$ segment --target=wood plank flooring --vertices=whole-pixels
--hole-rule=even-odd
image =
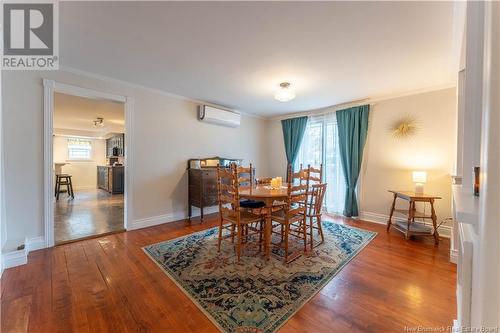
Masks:
[[[28,264],[6,270],[1,278],[1,332],[217,332],[216,328],[207,318],[159,268],[141,250],[142,246],[184,235],[216,225],[216,216],[212,215],[202,224],[195,220],[191,223],[184,221],[62,245],[30,253]],[[403,236],[395,231],[385,232],[385,226],[342,218],[333,218],[336,222],[378,232],[378,236],[324,288],[303,307],[282,327],[281,332],[403,332],[405,326],[447,327],[456,317],[455,282],[456,266],[448,262],[449,241],[445,239],[435,248],[430,238],[405,241]]]

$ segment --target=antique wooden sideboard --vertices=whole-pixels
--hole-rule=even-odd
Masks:
[[[215,206],[218,204],[217,189],[217,164],[226,167],[233,163],[241,164],[242,159],[231,159],[216,157],[212,158],[196,159],[190,159],[188,162],[188,218],[191,219],[192,215],[192,208],[196,207],[200,209],[200,214],[201,220],[203,223],[204,215],[204,208]]]

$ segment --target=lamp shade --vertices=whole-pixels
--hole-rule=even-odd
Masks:
[[[426,183],[427,179],[427,172],[423,171],[413,171],[412,178],[413,178],[413,182],[418,183]]]

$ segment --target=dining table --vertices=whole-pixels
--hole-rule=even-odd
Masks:
[[[283,201],[287,199],[288,195],[288,187],[286,183],[284,183],[279,187],[274,188],[269,185],[257,185],[244,189],[240,189],[239,195],[241,199],[247,199],[265,202],[265,215],[266,219],[264,229],[264,239],[265,243],[264,250],[266,257],[270,258],[271,250],[272,228],[272,209],[276,201]]]

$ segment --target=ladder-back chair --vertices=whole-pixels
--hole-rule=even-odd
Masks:
[[[217,167],[218,188],[219,214],[218,250],[220,253],[221,244],[222,240],[226,240],[230,239],[233,245],[236,237],[235,249],[237,256],[238,263],[241,256],[242,247],[246,247],[249,243],[247,241],[249,237],[258,236],[258,245],[260,250],[262,248],[263,238],[263,225],[264,221],[263,217],[246,210],[241,209],[240,205],[239,190],[239,179],[238,168],[233,164],[228,168]],[[229,234],[223,235],[224,230],[229,231]]]
[[[306,222],[306,209],[308,184],[300,184],[300,173],[293,173],[291,168],[289,165],[288,172],[288,195],[282,210],[272,214],[272,221],[277,222],[281,230],[279,233],[281,236],[281,240],[279,244],[272,244],[284,249],[284,259],[286,264],[298,257],[302,251],[297,251],[290,255],[289,250],[290,235],[303,242],[303,251],[306,251],[307,243],[307,236],[306,231],[307,227]]]
[[[323,201],[327,186],[327,184],[314,184],[310,186],[308,195],[307,204],[306,216],[309,223],[308,227],[310,242],[310,246],[311,250],[316,246],[320,245],[324,242],[324,238],[321,221]],[[314,237],[313,232],[316,228],[321,239],[321,240],[318,244],[314,245]]]

